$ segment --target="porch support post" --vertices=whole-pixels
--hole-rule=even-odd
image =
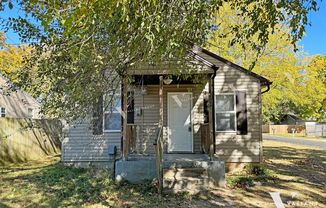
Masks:
[[[163,76],[159,76],[159,109],[160,107],[159,113],[160,111],[159,127],[162,127],[163,125],[163,116],[164,118],[163,113]]]
[[[218,67],[215,67],[213,68],[214,72],[210,77],[209,82],[209,96],[208,101],[209,119],[209,145],[209,154],[211,158],[212,159],[215,153],[215,111],[215,78]]]
[[[129,142],[127,136],[127,111],[128,93],[128,81],[127,76],[125,76],[123,78],[122,96],[123,95],[122,105],[123,103],[122,110],[123,124],[122,129],[123,129],[122,133],[123,139],[123,147],[122,156],[123,160],[125,160],[127,155],[128,155],[129,149]]]
[[[209,123],[209,155],[212,159],[214,153],[213,136],[213,124],[214,126],[213,119],[213,106],[214,108],[212,96],[213,95],[212,84],[212,79],[209,79],[209,90],[208,103],[209,119],[208,117]]]

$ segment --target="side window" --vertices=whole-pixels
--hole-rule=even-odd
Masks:
[[[229,131],[236,131],[236,118],[235,99],[235,95],[233,94],[218,94],[220,95],[216,95],[215,104],[215,111],[216,131],[226,132]]]
[[[117,94],[113,95],[107,95],[104,102],[108,104],[104,104],[104,131],[111,132],[117,132],[121,131],[121,120],[122,122],[121,113],[121,96],[120,94]]]
[[[6,109],[3,107],[1,107],[0,110],[0,117],[6,117]]]

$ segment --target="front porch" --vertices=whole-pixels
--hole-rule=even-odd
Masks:
[[[193,153],[197,154],[201,153],[205,153],[211,156],[214,154],[214,127],[213,108],[213,98],[211,77],[207,74],[203,75],[199,74],[201,78],[201,82],[191,81],[197,77],[185,80],[174,77],[172,83],[164,84],[165,75],[160,75],[132,76],[128,78],[129,82],[125,81],[124,88],[132,89],[132,109],[130,109],[130,91],[123,94],[129,98],[122,102],[128,104],[123,107],[123,112],[129,112],[124,114],[123,129],[123,143],[122,148],[123,157],[128,157],[129,154],[151,155],[155,155],[155,148],[153,145],[157,141],[156,132],[162,127],[163,153]],[[127,123],[129,115],[133,116],[132,123]],[[135,112],[130,115],[130,111]]]
[[[224,174],[225,176],[224,162],[214,158],[214,120],[213,116],[214,90],[214,77],[209,74],[197,74],[205,79],[203,83],[197,83],[193,81],[195,79],[185,80],[179,80],[176,82],[164,83],[164,78],[168,75],[133,75],[129,78],[125,77],[123,82],[123,113],[123,132],[122,159],[116,162],[116,169],[115,176],[117,180],[127,180],[133,183],[140,183],[145,180],[152,180],[156,178],[158,182],[159,192],[162,191],[163,186],[170,188],[185,186],[184,181],[194,181],[202,183],[206,186],[210,183],[222,186],[225,182]],[[130,91],[124,89],[132,89],[133,95],[133,106],[134,112],[133,123],[128,123],[128,93],[130,96]]]
[[[126,135],[127,140],[126,144],[127,152],[126,158],[141,157],[155,157],[155,148],[154,144],[156,139],[155,135],[158,130],[159,126],[158,124],[139,125],[135,124],[127,124]],[[209,124],[200,124],[197,131],[195,135],[195,139],[194,150],[193,152],[183,153],[169,153],[168,150],[167,138],[165,136],[163,143],[163,147],[164,157],[167,159],[178,159],[179,155],[182,158],[194,159],[196,158],[200,159],[199,155],[204,155],[209,158],[209,150],[211,143],[209,135]]]

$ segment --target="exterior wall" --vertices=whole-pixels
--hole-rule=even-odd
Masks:
[[[41,118],[41,115],[39,115],[40,104],[31,96],[23,91],[19,90],[15,92],[10,91],[10,89],[8,89],[8,83],[7,83],[5,78],[0,75],[0,109],[1,107],[6,109],[6,115],[5,117],[9,118]],[[28,108],[33,109],[33,113],[32,117],[28,115]]]
[[[74,125],[69,127],[68,131],[67,136],[62,143],[62,153],[61,160],[67,164],[74,163],[85,166],[97,163],[104,162],[108,162],[114,160],[108,153],[108,145],[116,145],[119,152],[121,148],[121,132],[108,133],[110,132],[105,132],[101,135],[93,135],[92,130],[90,123],[87,119],[82,120],[84,121],[80,121]]]
[[[215,79],[215,94],[224,93],[232,93],[236,91],[245,91],[246,93],[247,114],[248,128],[248,135],[238,135],[234,132],[229,133],[225,132],[216,132],[216,155],[220,158],[227,162],[260,162],[262,155],[262,140],[261,117],[261,89],[260,82],[256,79],[226,65],[222,65],[217,72]]]
[[[216,132],[216,156],[227,162],[241,163],[248,162],[260,162],[262,158],[261,100],[261,88],[260,83],[257,79],[227,65],[219,62],[215,60],[216,65],[220,66],[215,79],[215,94],[222,93],[232,93],[239,90],[246,91],[246,95],[248,130],[248,135],[238,135],[234,132]],[[108,161],[113,159],[108,156],[108,144],[115,144],[120,150],[121,140],[121,133],[105,133],[99,136],[93,136],[89,123],[90,122],[84,121],[70,128],[67,139],[63,142],[62,160],[66,162],[71,162]],[[145,95],[141,94],[140,86],[134,86],[135,96],[134,102],[135,116],[134,122],[138,129],[135,153],[148,154],[154,154],[154,142],[156,129],[159,121],[159,85],[147,85]],[[167,148],[167,92],[193,92],[193,107],[192,112],[194,136],[194,153],[201,153],[200,124],[204,123],[203,106],[204,95],[208,90],[208,85],[164,85],[163,95],[164,97],[164,128],[165,152]]]
[[[136,151],[140,153],[150,154],[154,154],[154,148],[153,144],[155,139],[155,132],[158,125],[159,119],[159,85],[146,85],[147,92],[145,95],[141,95],[139,87],[135,89],[135,109],[136,113],[140,109],[142,109],[141,115],[135,114],[135,125],[139,125],[139,135],[138,139],[136,143]],[[193,105],[192,112],[193,136],[193,151],[196,153],[202,152],[201,151],[200,124],[204,122],[203,109],[203,86],[199,85],[164,85],[163,90],[163,99],[164,107],[163,111],[164,117],[164,130],[163,135],[165,143],[165,152],[167,149],[167,97],[168,92],[192,92],[192,101]]]

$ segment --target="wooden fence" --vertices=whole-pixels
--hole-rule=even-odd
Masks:
[[[263,125],[262,127],[262,131],[263,133],[278,134],[289,134],[294,132],[294,133],[298,134],[302,134],[303,137],[305,134],[305,126],[303,125]]]
[[[46,156],[60,153],[61,143],[62,127],[61,122],[57,120],[37,119],[24,119],[4,118],[0,118],[0,164],[11,162],[21,162],[31,160],[36,160]]]

